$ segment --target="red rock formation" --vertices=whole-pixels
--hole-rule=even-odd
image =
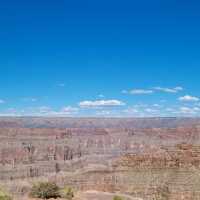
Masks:
[[[197,199],[200,192],[200,130],[198,124],[198,120],[191,120],[189,125],[182,126],[174,126],[178,122],[173,122],[174,128],[169,128],[168,120],[152,119],[144,119],[142,121],[128,119],[123,121],[122,119],[114,120],[109,119],[107,123],[103,120],[99,120],[99,125],[95,119],[79,120],[75,120],[64,122],[63,119],[52,119],[40,120],[36,118],[31,122],[26,119],[8,120],[0,121],[0,163],[0,182],[10,184],[14,181],[22,181],[38,180],[43,177],[55,180],[61,185],[65,184],[73,186],[81,190],[85,190],[92,189],[113,192],[119,191],[130,194],[136,197],[151,198],[165,194],[170,199],[174,200],[179,198],[192,199]],[[70,124],[70,128],[63,127],[51,128],[52,124],[57,125],[62,123],[62,126]],[[42,126],[42,128],[27,128],[30,126]],[[134,127],[131,123],[135,125],[138,121],[139,125]],[[142,122],[146,122],[141,129]],[[117,121],[121,123],[116,125]],[[44,128],[45,124],[48,128]],[[182,125],[183,121],[179,122]],[[166,128],[164,123],[167,123]]]

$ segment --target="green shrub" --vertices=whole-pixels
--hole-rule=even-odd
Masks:
[[[59,198],[60,196],[59,190],[60,190],[58,186],[54,183],[46,182],[41,182],[39,183],[35,185],[34,184],[31,190],[30,196],[36,198],[48,199],[53,198]]]
[[[123,200],[123,198],[119,196],[115,196],[114,195],[113,200]]]
[[[168,200],[169,198],[170,192],[168,186],[161,186],[157,188],[156,187],[156,192],[154,196],[153,200]]]
[[[65,199],[69,200],[73,199],[74,195],[73,189],[69,187],[64,187],[60,192],[61,197]]]
[[[12,200],[12,197],[2,189],[0,189],[0,200]]]

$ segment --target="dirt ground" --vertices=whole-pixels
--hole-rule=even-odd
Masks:
[[[105,192],[93,191],[87,191],[85,192],[81,192],[76,195],[74,199],[75,200],[112,200],[115,195],[119,196],[123,198],[123,200],[144,200],[140,198],[134,198],[128,195],[120,194],[109,193]]]

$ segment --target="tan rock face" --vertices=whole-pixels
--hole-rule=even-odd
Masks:
[[[13,193],[20,194],[26,193],[34,181],[46,179],[54,181],[61,185],[69,185],[78,190],[95,190],[107,192],[119,192],[128,194],[135,198],[152,199],[192,199],[190,200],[200,199],[200,132],[198,120],[185,121],[178,119],[167,119],[163,120],[155,119],[133,120],[129,119],[125,120],[119,119],[117,121],[109,119],[107,123],[104,119],[99,119],[99,124],[95,119],[76,120],[52,119],[44,119],[40,121],[37,118],[30,121],[27,119],[6,119],[0,120],[0,183],[6,185]],[[171,122],[174,126],[169,126]]]

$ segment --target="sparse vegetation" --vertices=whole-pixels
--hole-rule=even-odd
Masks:
[[[73,189],[69,187],[63,187],[65,188],[61,189],[60,194],[62,198],[69,200],[73,199],[74,195]]]
[[[115,196],[114,195],[113,200],[123,200],[123,198],[119,196]]]
[[[2,189],[0,189],[0,200],[12,200],[12,197],[6,192]]]
[[[33,185],[33,186],[31,190],[30,196],[35,198],[48,199],[53,198],[57,198],[61,197],[60,193],[60,189],[55,183],[45,182],[40,182],[40,183]]]
[[[154,196],[153,200],[168,200],[169,198],[170,192],[168,186],[161,186],[163,187],[158,187],[156,191],[155,198]]]

